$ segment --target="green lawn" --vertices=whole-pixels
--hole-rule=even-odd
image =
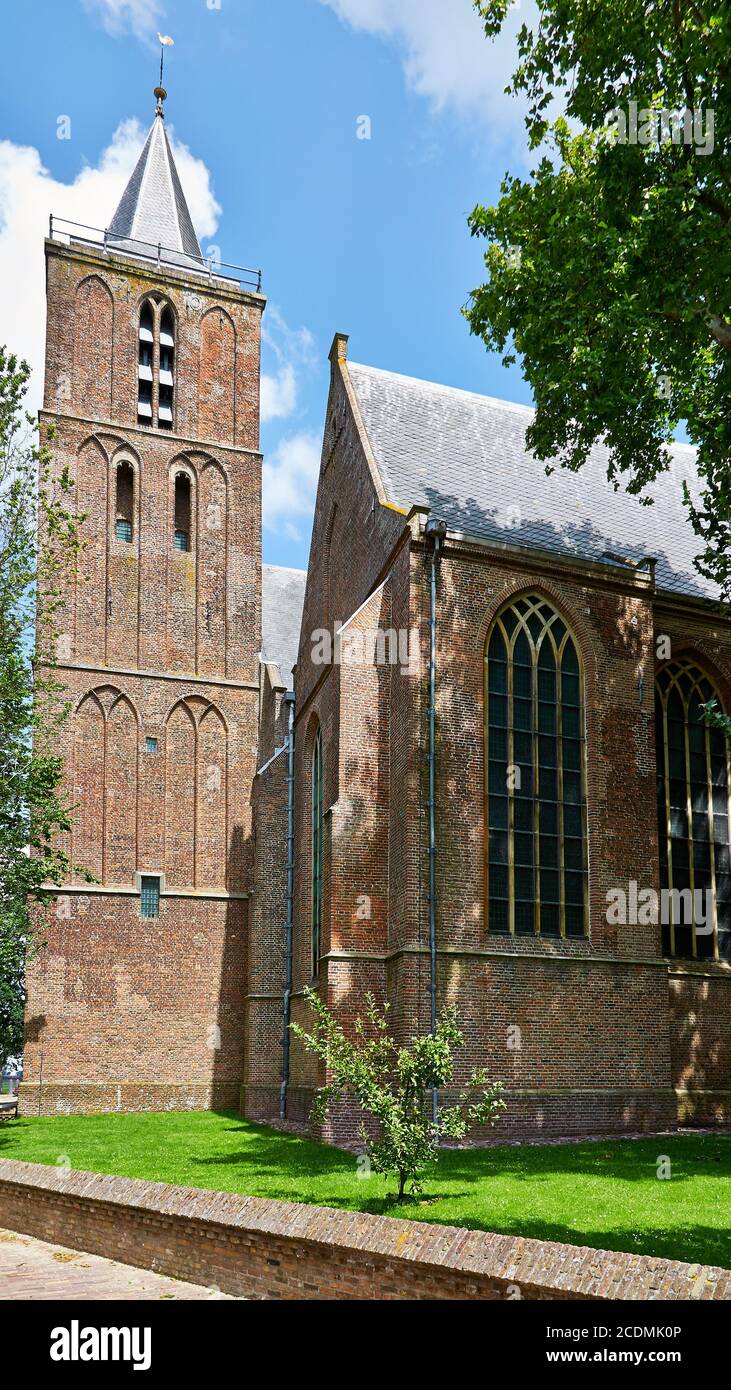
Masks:
[[[75,1169],[111,1173],[189,1186],[391,1214],[425,1220],[731,1267],[731,1135],[697,1135],[542,1146],[446,1150],[426,1182],[425,1201],[399,1208],[387,1197],[394,1180],[358,1177],[355,1155],[245,1122],[235,1114],[207,1112],[0,1119],[0,1157],[54,1164],[67,1158]],[[670,1156],[672,1176],[667,1181],[656,1178],[658,1156]]]

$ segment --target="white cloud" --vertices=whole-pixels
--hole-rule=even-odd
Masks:
[[[261,374],[261,419],[264,424],[273,419],[289,417],[294,410],[297,398],[297,379],[294,367],[291,363],[285,363],[273,374]]]
[[[105,27],[114,37],[129,31],[141,40],[153,40],[165,7],[157,0],[83,0],[84,6],[90,12],[100,12]]]
[[[0,140],[0,322],[3,340],[11,351],[28,360],[34,373],[27,405],[34,410],[41,404],[45,325],[43,241],[48,231],[49,213],[100,228],[107,227],[144,142],[145,132],[137,120],[127,120],[118,127],[109,146],[103,151],[97,165],[83,167],[70,185],[57,181],[43,165],[37,149]],[[177,143],[170,132],[176,160],[193,220],[200,235],[207,238],[215,232],[221,210],[212,193],[208,169],[185,146]]]
[[[297,404],[300,376],[314,364],[314,340],[309,330],[303,327],[297,330],[291,330],[276,306],[270,306],[263,320],[262,335],[264,354],[273,362],[274,370],[261,372],[261,417],[263,424],[273,419],[286,418],[292,414]]]
[[[409,86],[428,99],[437,110],[450,106],[463,115],[476,114],[495,126],[496,140],[505,134],[504,126],[509,125],[511,139],[517,125],[522,123],[522,104],[505,96],[504,89],[517,64],[516,34],[524,22],[529,24],[536,13],[535,0],[520,0],[496,40],[489,41],[471,0],[321,0],[342,20],[355,28],[397,43],[404,55],[404,68]]]
[[[321,456],[321,436],[313,432],[301,432],[281,440],[263,466],[263,523],[265,528],[296,541],[301,539],[298,521],[305,518],[310,523],[313,512]]]

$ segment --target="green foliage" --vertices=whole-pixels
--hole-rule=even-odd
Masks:
[[[475,1071],[455,1106],[438,1106],[436,1124],[432,1112],[431,1092],[450,1084],[454,1075],[453,1049],[464,1044],[453,1005],[442,1010],[434,1033],[415,1037],[409,1047],[398,1047],[388,1031],[387,1005],[380,1011],[371,993],[366,996],[366,1023],[359,1019],[355,1026],[356,1041],[347,1039],[342,1028],[316,993],[307,988],[304,994],[315,1015],[314,1031],[308,1034],[299,1024],[291,1024],[292,1032],[303,1041],[307,1049],[323,1059],[332,1080],[318,1091],[312,1114],[313,1122],[323,1121],[333,1100],[344,1092],[353,1093],[363,1111],[377,1121],[378,1138],[372,1139],[363,1124],[360,1131],[374,1172],[397,1174],[399,1183],[398,1200],[403,1201],[407,1182],[413,1195],[421,1191],[421,1172],[438,1158],[440,1138],[463,1139],[471,1127],[493,1123],[499,1112],[506,1108],[500,1083],[489,1084],[484,1071]]]
[[[731,1204],[731,1134],[684,1131],[662,1138],[630,1139],[443,1149],[429,1202],[397,1206],[385,1195],[380,1175],[364,1176],[349,1152],[246,1121],[235,1113],[200,1111],[121,1113],[0,1119],[0,1158],[54,1165],[66,1154],[74,1169],[225,1192],[450,1225],[712,1265],[731,1266],[731,1238],[728,1215]],[[658,1182],[658,1148],[672,1163],[672,1179]]]
[[[731,741],[731,716],[723,713],[719,708],[716,700],[712,699],[706,703],[701,705],[702,716],[704,721],[708,726],[720,729],[728,740]]]
[[[33,945],[32,906],[47,900],[44,884],[61,882],[68,873],[68,859],[53,837],[69,828],[68,810],[58,793],[63,768],[53,745],[66,708],[54,669],[57,623],[66,566],[73,561],[78,543],[77,519],[66,506],[72,483],[67,471],[54,472],[50,447],[36,448],[31,432],[34,421],[22,410],[30,369],[0,347],[0,1064],[22,1049],[24,956]]]
[[[537,458],[576,471],[599,440],[609,448],[609,479],[648,502],[644,490],[668,464],[667,446],[681,421],[698,450],[699,496],[685,498],[699,540],[697,568],[731,598],[731,144],[731,7],[687,0],[644,6],[625,0],[541,0],[539,28],[522,27],[518,39],[518,65],[508,91],[527,98],[529,146],[541,154],[529,180],[506,175],[496,207],[477,206],[468,221],[473,235],[487,239],[487,282],[474,290],[465,312],[472,330],[509,363],[519,356],[536,400],[536,415],[526,437]],[[707,137],[709,113],[714,113],[714,141],[622,143],[612,138],[613,111],[627,113],[633,100],[640,111],[693,112]],[[489,37],[499,33],[508,9],[507,0],[475,0]],[[558,103],[565,115],[548,119]]]

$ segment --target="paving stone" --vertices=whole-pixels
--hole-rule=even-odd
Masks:
[[[31,1237],[0,1229],[0,1300],[229,1300],[233,1297],[204,1286],[191,1284],[94,1255],[66,1249]]]

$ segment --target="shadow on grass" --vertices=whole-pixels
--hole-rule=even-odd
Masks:
[[[433,1178],[477,1185],[487,1177],[504,1177],[534,1183],[553,1180],[558,1175],[590,1176],[643,1182],[656,1177],[658,1160],[666,1154],[671,1159],[673,1183],[689,1181],[699,1176],[731,1179],[731,1135],[678,1135],[635,1140],[616,1139],[545,1146],[532,1145],[441,1150]],[[254,1164],[263,1172],[302,1174],[312,1177],[337,1174],[352,1176],[357,1155],[310,1139],[239,1121],[230,1127],[229,1133],[242,1133],[247,1146],[231,1153],[191,1158],[191,1162],[214,1166]]]
[[[702,1178],[730,1181],[731,1175],[731,1136],[694,1134],[559,1145],[442,1150],[437,1167],[424,1174],[424,1195],[401,1205],[387,1190],[380,1195],[361,1193],[353,1180],[355,1156],[312,1141],[274,1132],[263,1126],[232,1125],[246,1137],[247,1146],[231,1154],[193,1159],[194,1164],[212,1168],[234,1164],[250,1168],[253,1187],[261,1178],[262,1195],[285,1201],[303,1201],[331,1207],[499,1233],[708,1264],[731,1265],[731,1241],[726,1231],[695,1223],[685,1228],[648,1224],[645,1212],[627,1213],[624,1223],[607,1229],[588,1220],[586,1228],[529,1214],[500,1216],[491,1206],[489,1191],[481,1194],[478,1187],[487,1180],[516,1182],[542,1187],[562,1178],[607,1179],[613,1183],[646,1184],[649,1192],[657,1181],[658,1159],[665,1154],[671,1159],[673,1187]],[[343,1193],[341,1179],[353,1184]],[[474,1210],[478,1202],[485,1212]]]
[[[504,1175],[516,1180],[534,1183],[553,1180],[558,1176],[603,1177],[632,1182],[644,1182],[657,1176],[658,1162],[664,1156],[670,1158],[674,1184],[695,1179],[700,1175],[727,1180],[731,1177],[731,1134],[702,1136],[696,1135],[661,1136],[637,1140],[624,1139],[542,1146],[531,1145],[462,1150],[447,1149],[440,1152],[439,1167],[442,1177],[477,1183],[488,1175]]]
[[[17,1136],[23,1131],[30,1132],[31,1128],[31,1123],[26,1118],[12,1118],[5,1116],[0,1116],[0,1149],[14,1143]]]
[[[702,1223],[705,1215],[721,1213],[723,1193],[715,1179],[731,1179],[731,1135],[686,1133],[633,1140],[621,1138],[543,1146],[533,1145],[441,1150],[438,1165],[424,1174],[424,1194],[401,1205],[395,1198],[393,1177],[357,1178],[357,1154],[246,1121],[233,1111],[34,1117],[0,1120],[0,1155],[55,1163],[55,1155],[76,1140],[78,1167],[194,1186],[439,1224],[731,1267],[731,1242],[728,1232]],[[672,1161],[672,1188],[684,1190],[688,1214],[686,1222],[669,1208],[667,1215],[656,1204],[658,1160],[664,1154]],[[589,1184],[584,1212],[579,1179]],[[690,1183],[701,1180],[697,1203]]]
[[[255,1164],[259,1171],[279,1173],[283,1170],[294,1175],[318,1176],[339,1173],[347,1177],[352,1176],[356,1158],[352,1153],[302,1137],[273,1130],[264,1126],[240,1121],[227,1129],[226,1133],[241,1134],[246,1147],[216,1155],[209,1154],[204,1157],[191,1157],[190,1162],[207,1166],[229,1166]]]
[[[644,1225],[641,1230],[615,1228],[605,1229],[578,1228],[574,1225],[523,1216],[510,1219],[493,1214],[480,1218],[455,1212],[452,1206],[470,1195],[462,1192],[432,1195],[427,1191],[424,1198],[400,1204],[394,1194],[358,1200],[345,1198],[336,1194],[297,1196],[290,1190],[267,1186],[266,1198],[285,1202],[328,1207],[432,1224],[452,1226],[467,1230],[533,1239],[609,1251],[617,1251],[672,1260],[731,1268],[731,1241],[728,1233],[712,1227],[696,1225],[683,1230]],[[446,1205],[451,1210],[439,1211]]]

